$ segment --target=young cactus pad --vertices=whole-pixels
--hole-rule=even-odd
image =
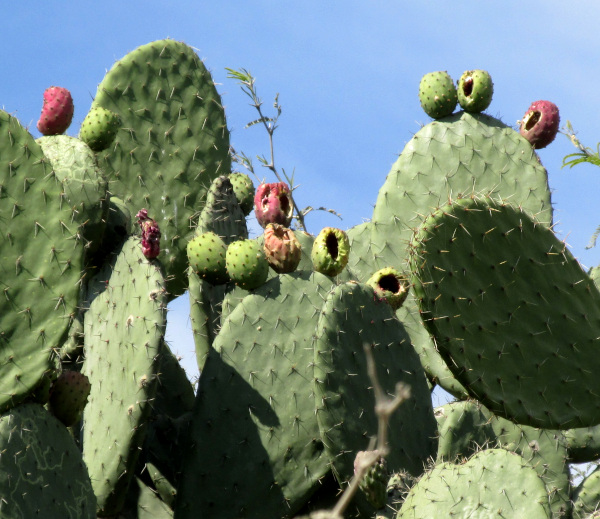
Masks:
[[[494,413],[520,423],[538,427],[565,429],[597,424],[600,420],[600,402],[592,396],[600,393],[600,355],[600,292],[554,233],[522,210],[490,199],[469,198],[444,206],[427,218],[412,241],[411,266],[415,291],[423,318],[449,368],[472,396],[478,399]]]

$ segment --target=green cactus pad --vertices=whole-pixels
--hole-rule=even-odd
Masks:
[[[193,233],[194,219],[202,208],[210,184],[217,175],[228,173],[230,168],[229,137],[222,105],[211,76],[193,50],[185,44],[169,40],[161,40],[142,46],[131,52],[113,66],[98,87],[93,107],[100,106],[117,114],[122,119],[122,129],[118,132],[113,145],[99,155],[99,163],[111,180],[111,192],[123,199],[133,215],[144,207],[156,219],[162,234],[160,247],[162,252],[160,258],[164,266],[170,298],[182,294],[187,286],[187,260],[185,248]]]
[[[2,453],[0,460],[0,517],[8,519],[25,519],[37,517],[48,519],[94,519],[96,515],[96,501],[88,473],[78,448],[66,427],[38,404],[23,404],[0,416],[0,449]]]
[[[573,519],[591,519],[598,516],[594,513],[600,509],[600,467],[598,467],[585,478],[581,482],[573,491]]]
[[[38,384],[45,372],[53,368],[51,354],[53,348],[58,351],[66,338],[68,330],[77,312],[85,251],[82,229],[88,215],[78,213],[78,207],[71,207],[67,193],[69,189],[53,169],[41,148],[17,120],[5,112],[0,111],[0,233],[0,288],[2,292],[0,299],[0,410],[5,410],[23,400]]]
[[[95,277],[90,288],[90,304],[84,318],[86,356],[82,371],[90,380],[92,388],[84,414],[83,454],[93,483],[100,513],[105,515],[118,512],[122,505],[146,431],[146,421],[155,392],[160,358],[160,347],[166,323],[166,299],[163,274],[157,263],[147,260],[142,253],[140,239],[132,236],[105,267]]]
[[[590,427],[570,429],[564,432],[567,443],[569,461],[576,463],[585,463],[600,460],[600,425]]]
[[[86,144],[78,139],[64,135],[41,137],[36,141],[49,161],[56,176],[63,184],[65,193],[72,208],[76,210],[85,223],[81,228],[82,236],[85,241],[88,252],[93,252],[99,248],[103,236],[109,208],[107,190],[107,182],[97,165],[93,152]]]
[[[546,488],[534,469],[529,466],[519,455],[502,449],[489,449],[480,452],[470,458],[468,462],[458,465],[446,462],[437,465],[422,477],[411,490],[395,519],[426,519],[446,517],[469,518],[497,517],[539,519],[547,519],[551,517]]]
[[[534,428],[515,424],[492,413],[476,401],[453,402],[437,408],[435,413],[438,424],[438,433],[439,437],[437,461],[450,461],[458,463],[485,448],[502,448],[519,454],[530,466],[534,468],[546,486],[551,509],[555,517],[565,517],[570,513],[571,505],[569,496],[570,484],[566,439],[560,431]]]
[[[437,462],[449,462],[458,463],[479,451],[489,446],[496,447],[494,440],[495,435],[489,421],[490,413],[478,403],[473,401],[459,401],[446,404],[435,409],[435,415],[438,425],[438,441]]]
[[[371,287],[352,282],[337,286],[327,297],[317,327],[314,364],[315,368],[317,415],[322,437],[337,478],[342,484],[353,476],[355,452],[368,449],[369,438],[377,435],[378,425],[374,410],[373,383],[368,375],[363,347],[365,343],[371,345],[375,362],[378,367],[378,379],[385,393],[393,394],[397,383],[402,382],[410,386],[411,397],[392,415],[389,428],[390,453],[387,459],[389,471],[405,470],[416,476],[422,473],[424,463],[436,452],[435,440],[436,425],[425,375],[403,327],[394,317],[390,306],[377,300]]]
[[[410,337],[411,342],[420,359],[421,364],[426,372],[428,378],[433,385],[438,385],[459,400],[463,400],[469,397],[469,394],[452,373],[440,355],[428,331],[423,322],[419,313],[417,304],[414,297],[413,291],[411,290],[407,299],[403,305],[396,311],[396,316],[403,324]]]
[[[549,230],[520,209],[488,199],[461,199],[442,208],[427,218],[412,242],[411,263],[415,288],[423,318],[449,368],[468,391],[494,413],[520,423],[537,427],[564,429],[594,425],[600,421],[600,404],[592,396],[600,393],[600,378],[595,375],[600,369],[600,293],[567,249]]]
[[[347,232],[350,250],[349,259],[347,267],[347,274],[350,279],[346,279],[342,273],[342,278],[346,281],[354,278],[363,283],[367,281],[381,267],[376,266],[376,261],[373,253],[371,231],[372,222],[365,222],[351,228]]]
[[[277,276],[238,303],[226,319],[210,350],[201,376],[191,429],[191,440],[176,503],[177,519],[204,517],[213,519],[246,517],[292,517],[320,485],[319,480],[330,471],[329,458],[325,455],[315,411],[313,335],[323,300],[332,287],[332,280],[320,274],[304,271],[298,272]]]
[[[152,410],[148,420],[148,429],[145,436],[144,445],[137,463],[137,475],[144,475],[148,472],[163,500],[171,506],[174,500],[174,494],[181,472],[181,466],[186,455],[184,437],[187,432],[195,399],[194,390],[177,358],[173,354],[164,340],[160,347],[160,372],[158,376],[158,382],[152,405]]]
[[[379,192],[371,224],[372,253],[377,260],[376,269],[391,266],[402,271],[406,265],[408,246],[414,229],[418,227],[426,216],[450,200],[478,194],[506,200],[536,216],[539,221],[548,226],[552,223],[552,211],[546,171],[527,141],[511,128],[496,119],[483,114],[460,112],[441,121],[434,121],[418,131],[408,143],[392,168]]]

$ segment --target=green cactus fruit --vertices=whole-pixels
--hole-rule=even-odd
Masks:
[[[0,497],[0,517],[10,519],[27,519],[31,518],[60,519],[96,519],[96,501],[89,476],[78,447],[68,429],[39,404],[28,403],[17,406],[0,416]]]
[[[245,216],[249,215],[254,206],[255,188],[251,178],[247,174],[236,172],[229,175],[229,179],[231,182],[235,195],[242,210]]]
[[[448,462],[437,465],[413,486],[396,517],[398,519],[426,519],[447,517],[468,518],[497,517],[539,519],[549,519],[551,515],[546,488],[534,469],[526,463],[520,455],[501,449],[486,449],[472,456],[466,463],[457,465]]]
[[[323,274],[334,277],[341,273],[348,263],[350,251],[349,241],[346,233],[338,228],[326,227],[319,233],[314,242],[311,253],[311,258],[314,270]]]
[[[365,495],[370,504],[376,509],[380,509],[384,507],[387,501],[387,486],[389,478],[385,458],[379,457],[375,463],[369,468],[367,472],[361,480],[359,484],[359,488]],[[359,451],[356,456],[355,461],[355,475],[361,462],[369,453],[369,451]]]
[[[487,109],[492,100],[493,92],[493,83],[490,75],[487,71],[477,69],[465,71],[459,80],[457,90],[458,102],[463,109],[468,112],[481,112]]]
[[[122,123],[119,115],[107,109],[100,106],[92,106],[82,123],[79,134],[79,138],[84,142],[95,152],[99,152],[105,150],[113,142]]]
[[[452,114],[457,104],[457,91],[453,81],[449,74],[443,70],[426,74],[421,79],[419,87],[419,100],[424,111],[431,117],[435,119],[440,119]]]
[[[235,241],[228,246],[226,253],[226,268],[231,281],[246,290],[253,290],[264,284],[267,279],[269,271],[269,265],[262,246],[255,240],[248,239]]]
[[[69,427],[75,424],[79,420],[84,409],[91,389],[91,385],[87,376],[79,372],[67,370],[62,372],[57,379],[52,385],[50,392],[49,407],[50,412],[66,426]]]
[[[226,267],[226,259],[227,247],[225,243],[218,235],[213,232],[206,232],[202,234],[194,237],[187,245],[187,253],[191,268],[199,277],[214,285],[226,283],[230,280]]]
[[[377,298],[388,303],[395,310],[399,309],[403,304],[407,298],[410,287],[410,282],[408,278],[393,268],[390,267],[379,270],[373,274],[366,284],[372,287]]]
[[[298,240],[295,235],[294,231],[281,225],[272,223],[267,225],[263,234],[264,238],[264,243],[263,248],[268,262],[272,269],[279,274],[292,272],[296,270],[302,257],[302,248]]]

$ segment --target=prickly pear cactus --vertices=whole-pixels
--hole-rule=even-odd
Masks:
[[[45,372],[53,368],[51,356],[53,349],[59,349],[77,312],[80,284],[85,276],[84,269],[85,242],[83,236],[83,228],[88,216],[79,213],[77,203],[71,204],[71,193],[31,135],[17,120],[5,112],[0,111],[0,232],[0,242],[0,283],[2,290],[0,301],[0,410],[5,410],[23,400],[41,379]]]
[[[51,519],[94,519],[96,515],[96,501],[86,466],[82,460],[81,454],[67,428],[55,418],[39,404],[22,404],[1,415],[0,420],[0,447],[2,454],[0,461],[0,516],[9,519],[21,519],[37,517],[43,517]]]
[[[85,316],[85,345],[86,357],[82,372],[89,378],[92,387],[84,417],[83,452],[98,500],[99,515],[116,514],[123,506],[127,490],[146,430],[146,422],[154,396],[160,361],[159,349],[164,335],[166,311],[165,281],[159,265],[146,259],[142,253],[141,242],[138,237],[131,237],[105,267],[96,276],[90,289],[90,304]]]
[[[194,219],[202,208],[208,188],[215,177],[230,172],[229,137],[223,107],[210,74],[192,49],[185,44],[171,40],[161,40],[141,46],[116,63],[99,85],[92,108],[100,106],[120,116],[122,125],[112,145],[100,154],[99,163],[111,181],[111,192],[123,199],[133,215],[144,207],[156,219],[161,230],[161,262],[165,270],[169,297],[180,295],[187,287],[187,260],[185,249],[193,233]]]
[[[509,517],[525,517],[533,519],[547,519],[551,518],[546,488],[536,472],[517,454],[500,449],[487,449],[476,454],[463,464],[457,465],[447,462],[437,465],[422,477],[410,491],[396,517],[398,519],[429,519],[435,517],[450,517],[452,513],[457,517],[492,517],[493,515]]]
[[[600,391],[600,381],[595,373],[600,369],[598,352],[600,331],[600,293],[593,282],[566,248],[552,232],[520,208],[488,199],[467,198],[443,207],[427,218],[412,242],[411,261],[415,288],[422,316],[448,366],[470,394],[495,413],[523,424],[539,427],[566,429],[597,424],[600,420],[600,405],[592,395]]]

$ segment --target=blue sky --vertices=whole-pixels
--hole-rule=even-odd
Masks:
[[[342,214],[343,221],[323,212],[307,217],[308,229],[315,234],[327,224],[347,229],[370,218],[377,193],[394,161],[412,135],[430,120],[420,107],[417,96],[420,77],[429,71],[446,70],[457,80],[465,69],[488,69],[495,83],[495,95],[487,112],[513,126],[533,101],[546,98],[559,106],[562,124],[570,119],[585,144],[594,148],[600,139],[600,105],[598,101],[600,38],[597,26],[600,8],[596,0],[569,3],[562,1],[427,1],[423,2],[330,0],[296,2],[267,0],[223,1],[108,1],[100,2],[6,2],[2,8],[0,106],[17,117],[38,137],[35,125],[39,117],[44,89],[51,85],[65,86],[73,93],[76,114],[68,134],[76,136],[100,80],[115,61],[138,46],[167,36],[195,47],[211,71],[223,97],[234,147],[250,156],[268,152],[267,135],[258,127],[243,129],[255,116],[246,98],[232,80],[227,79],[226,67],[249,69],[257,79],[258,90],[268,108],[277,92],[284,111],[275,138],[277,165],[295,171],[300,186],[295,195],[300,205],[327,206]],[[565,136],[558,136],[556,142],[538,153],[550,176],[557,229],[583,264],[589,267],[600,263],[600,248],[584,250],[599,221],[600,168],[584,165],[571,170],[560,168],[563,156],[575,150]],[[193,374],[193,350],[184,298],[170,306],[168,337],[174,350],[185,357],[185,367]]]

